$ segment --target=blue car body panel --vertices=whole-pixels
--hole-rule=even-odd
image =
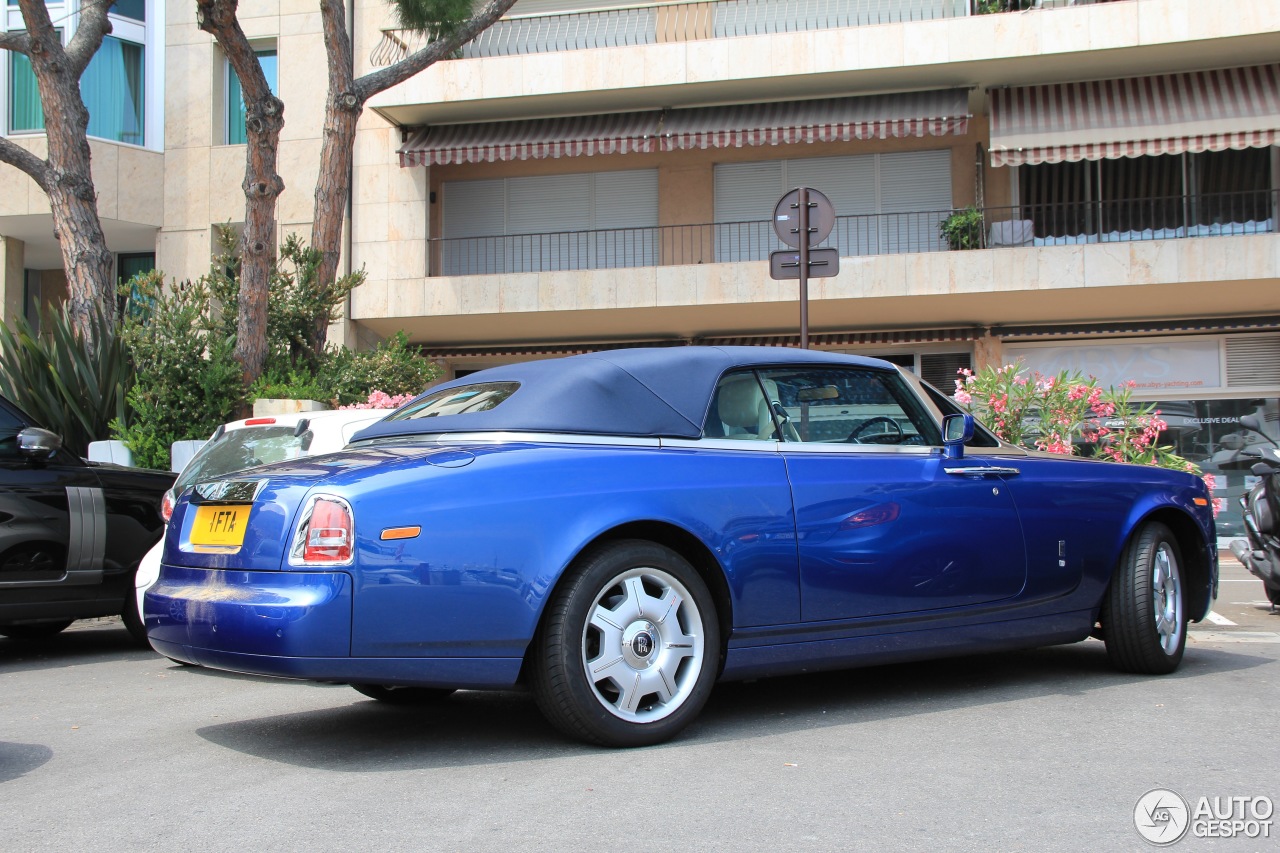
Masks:
[[[144,620],[155,648],[173,658],[222,669],[320,681],[481,688],[513,685],[555,587],[577,558],[601,539],[671,535],[700,555],[726,624],[723,678],[737,678],[1075,641],[1087,637],[1126,540],[1147,519],[1158,518],[1197,532],[1185,540],[1208,571],[1202,590],[1191,590],[1193,620],[1204,617],[1216,587],[1217,560],[1206,490],[1199,478],[1157,469],[1059,458],[1007,448],[973,448],[959,461],[934,448],[790,447],[785,441],[749,446],[644,435],[615,441],[502,433],[403,435],[403,422],[339,453],[257,468],[236,476],[256,489],[243,544],[237,548],[195,547],[190,541],[198,494],[181,495],[170,522],[159,581],[145,596]],[[352,507],[355,536],[352,562],[332,569],[291,565],[290,550],[302,508],[316,494],[338,497]],[[881,363],[805,353],[786,363],[833,362],[892,370]],[[700,408],[687,392],[672,402],[671,429]],[[713,388],[716,371],[741,360],[733,353],[699,361]],[[662,375],[647,364],[630,375],[648,394]],[[994,476],[946,473],[959,464],[1000,469]],[[383,530],[416,528],[415,537],[383,539]],[[621,355],[608,368],[628,365]]]

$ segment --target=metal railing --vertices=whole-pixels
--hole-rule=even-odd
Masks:
[[[971,0],[711,0],[707,2],[654,3],[538,15],[517,15],[500,20],[463,47],[456,58],[475,58],[662,43],[839,28],[967,16],[971,13]],[[374,66],[387,66],[424,47],[434,38],[434,33],[388,28],[369,58]]]
[[[957,248],[990,248],[1070,245],[1274,233],[1280,220],[1280,195],[1275,190],[1126,200],[1069,202],[985,208],[965,233],[950,241],[943,236],[941,224],[957,211],[943,210],[838,216],[831,236],[821,245],[836,247],[843,257],[947,251]],[[777,239],[770,221],[754,221],[607,229],[492,236],[429,239],[428,276],[450,276],[685,265],[767,260],[769,252],[785,248]]]

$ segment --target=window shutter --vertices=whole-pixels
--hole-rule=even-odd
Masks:
[[[952,209],[951,163],[949,150],[892,153],[880,155],[880,184],[881,212],[888,215],[880,218],[884,232],[885,249],[890,253],[943,250],[947,248],[939,232],[939,223]]]
[[[444,183],[442,187],[443,233],[444,240],[441,247],[441,266],[443,275],[488,274],[506,271],[506,242],[503,237],[506,217],[505,184],[504,180],[477,180]]]
[[[1244,335],[1228,336],[1225,341],[1228,387],[1251,387],[1280,386],[1280,334],[1250,334]]]
[[[594,268],[613,268],[657,265],[658,187],[658,173],[656,169],[598,173],[593,176],[593,234],[592,247]]]
[[[876,155],[815,158],[786,161],[786,189],[804,185],[822,191],[831,201],[837,215],[837,225],[824,245],[837,248],[841,256],[847,257],[876,253],[879,242],[878,232],[879,218],[867,214],[875,214],[877,210],[876,175]]]
[[[955,387],[954,382],[961,368],[971,368],[972,362],[970,353],[928,353],[920,355],[920,365],[921,379],[937,388],[945,394],[953,394]]]
[[[774,236],[770,220],[774,206],[784,191],[782,161],[720,164],[714,168],[714,216],[716,223],[716,261],[723,262],[765,259],[772,248],[782,248]]]

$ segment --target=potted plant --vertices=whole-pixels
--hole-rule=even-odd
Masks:
[[[955,211],[939,223],[940,234],[947,242],[950,249],[955,250],[983,248],[985,244],[984,235],[984,212],[972,205],[964,209]]]

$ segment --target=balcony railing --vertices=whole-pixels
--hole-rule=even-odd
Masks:
[[[784,248],[768,220],[510,235],[429,239],[429,275],[450,276],[663,266],[767,260],[769,252]],[[978,249],[1125,242],[1273,233],[1280,218],[1280,194],[1276,191],[1247,192],[1108,201],[1085,201],[987,208],[964,244]],[[952,210],[838,216],[831,236],[821,245],[836,247],[844,257],[953,250],[951,244],[941,236],[940,225]]]
[[[959,17],[971,14],[971,0],[713,0],[709,2],[654,3],[541,15],[520,15],[503,18],[462,48],[459,58],[477,58],[756,35]],[[387,66],[422,48],[434,38],[433,33],[388,28],[369,58],[375,66]]]

